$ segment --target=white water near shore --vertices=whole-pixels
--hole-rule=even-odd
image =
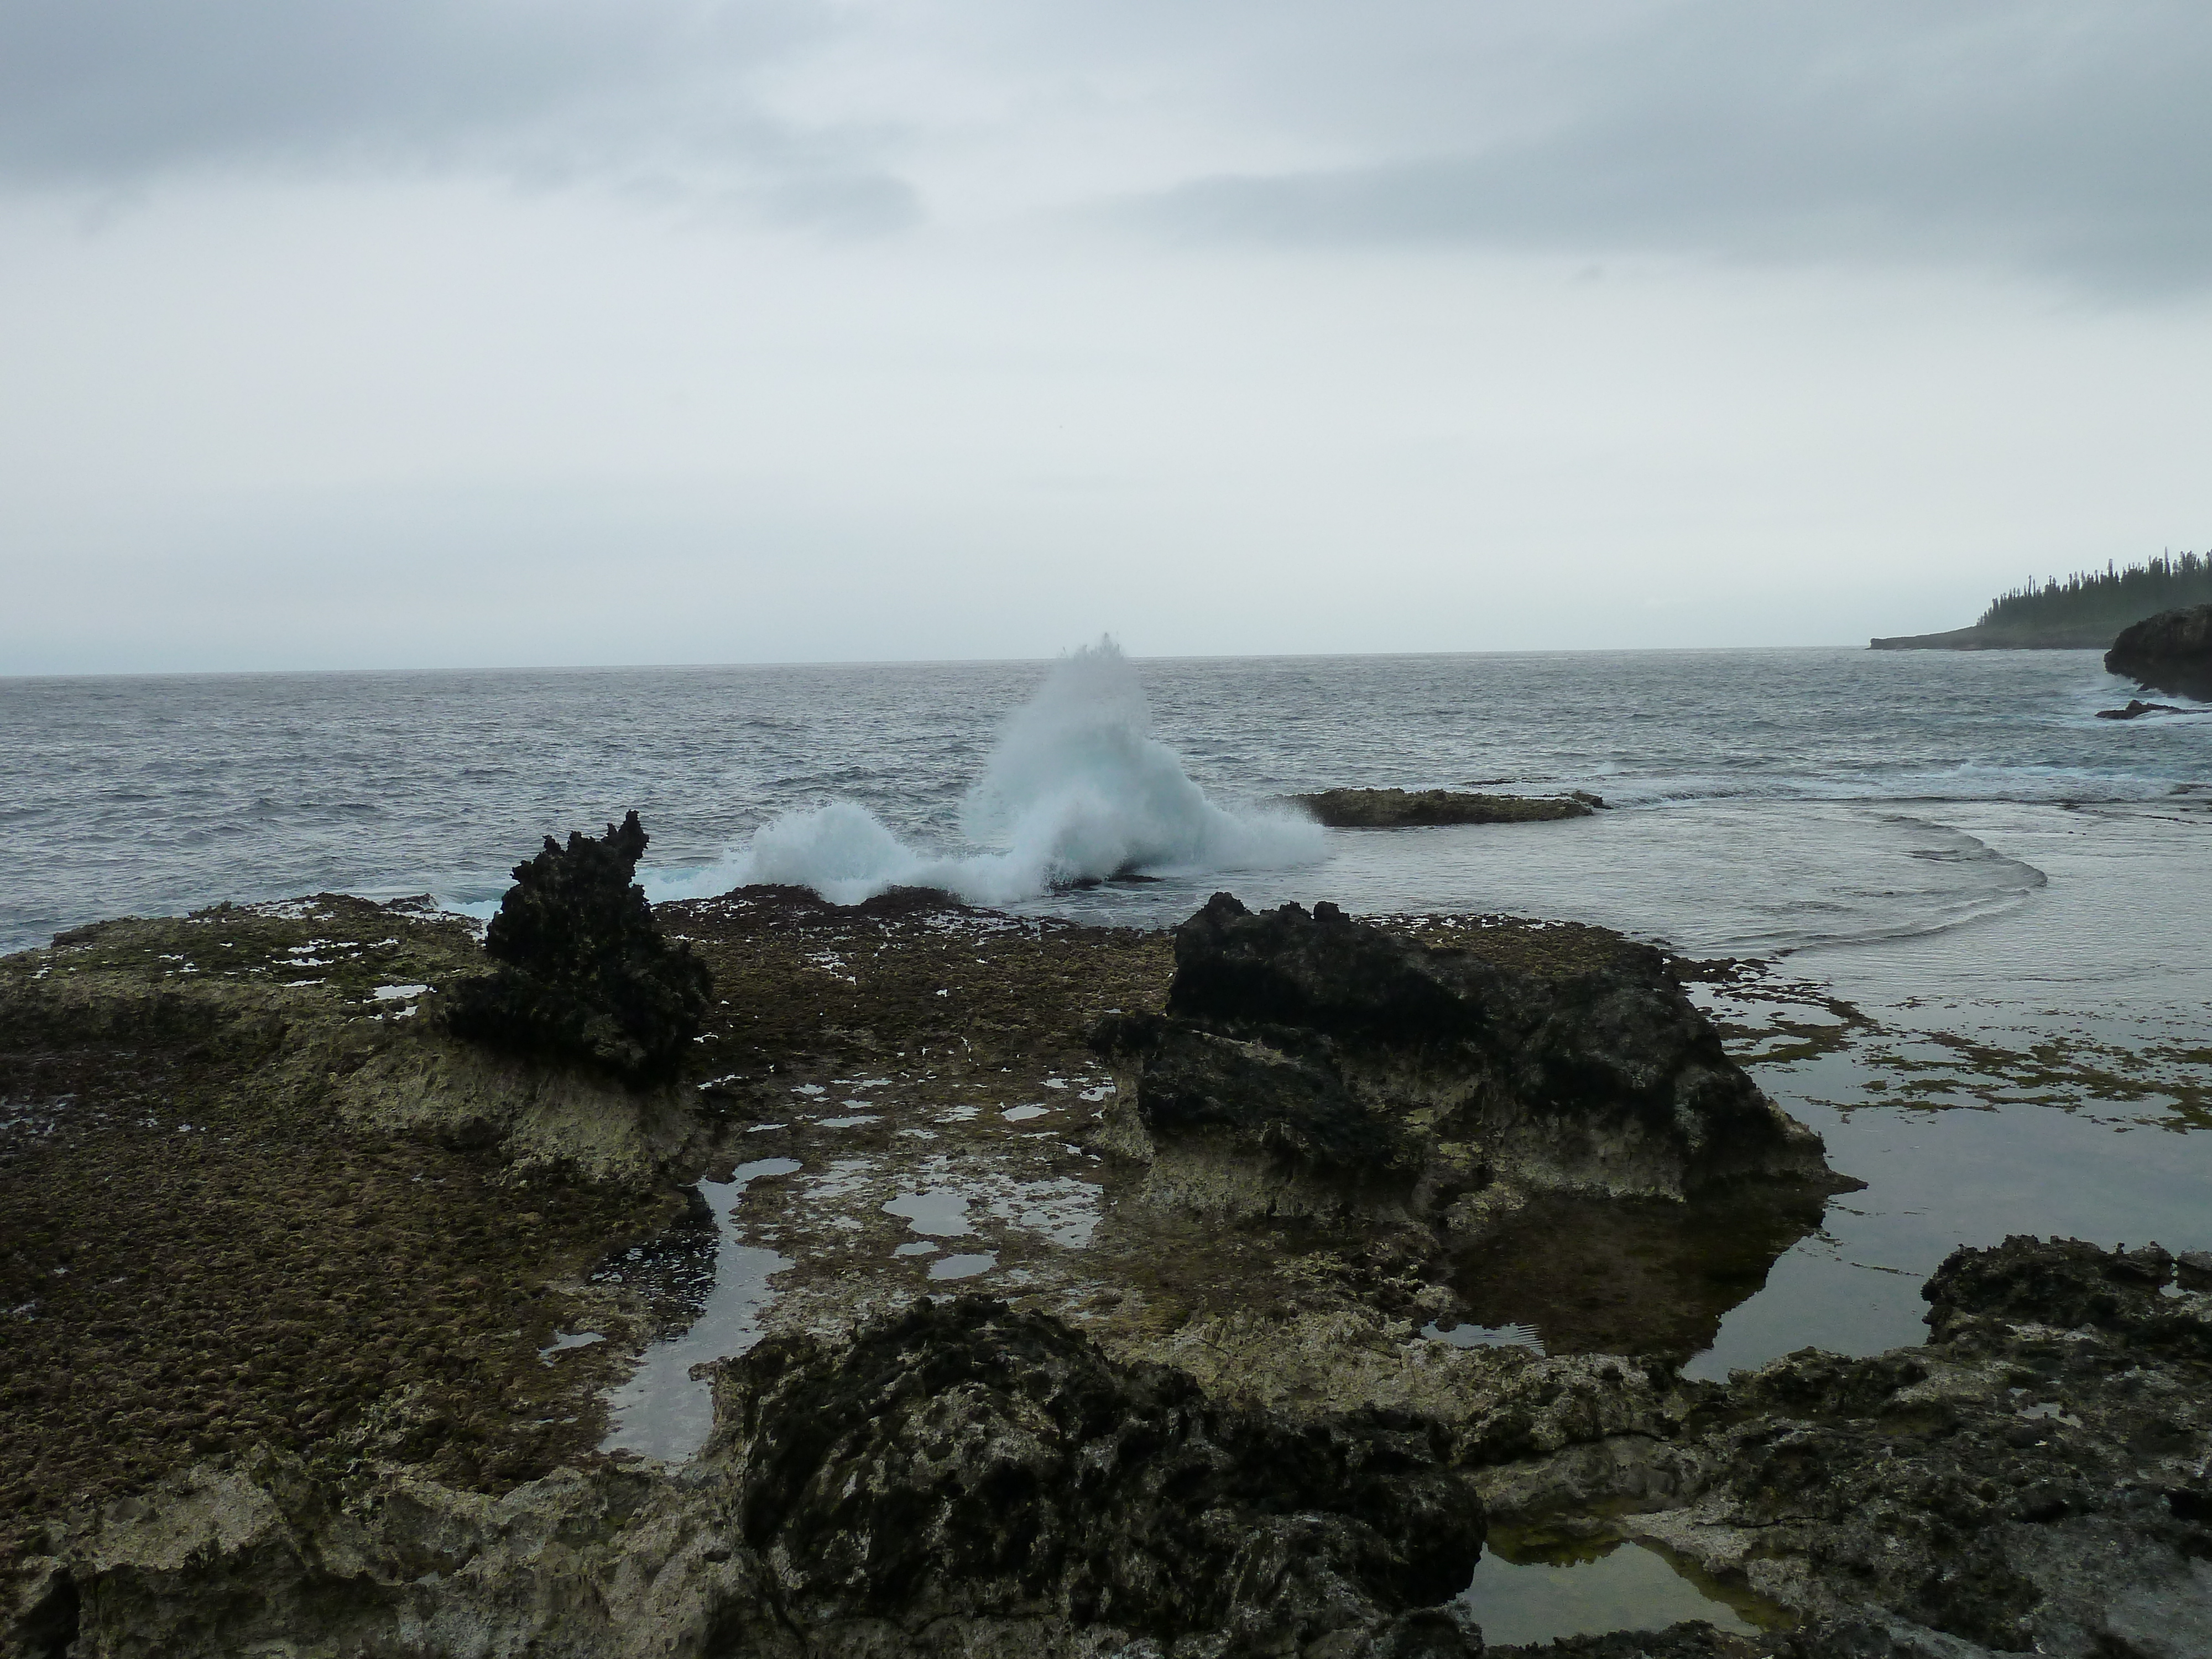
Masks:
[[[1972,833],[1953,810],[1974,805],[2183,802],[2212,787],[2212,714],[2098,721],[2130,691],[2087,653],[1877,653],[1806,649],[1122,662],[1091,710],[1048,693],[1065,665],[1021,663],[0,680],[0,743],[13,762],[0,822],[39,855],[0,872],[0,948],[18,949],[82,922],[332,890],[486,907],[543,835],[596,829],[635,806],[653,837],[643,875],[655,892],[704,890],[757,845],[763,866],[860,884],[944,861],[981,896],[1140,867],[1312,870],[1311,893],[1357,903],[1366,857],[1337,837],[1317,867],[1304,826],[1271,826],[1284,795],[1340,785],[1467,785],[1530,793],[1595,789],[1662,838],[1677,821],[1722,849],[1686,886],[1639,879],[1631,853],[1596,878],[1633,897],[1652,933],[1683,937],[1749,884],[1833,910],[1828,935],[1856,933],[1861,905],[1908,910],[1917,891],[1942,925],[1951,902],[1933,859],[1898,891],[1823,876],[1861,860],[1868,814],[1892,813]],[[1447,866],[1389,874],[1390,894],[1437,907],[1498,908],[1488,870]]]
[[[1072,653],[1054,666],[1034,696],[1009,718],[983,771],[963,802],[962,827],[969,839],[992,850],[958,854],[929,850],[905,842],[865,805],[848,799],[783,815],[756,830],[738,855],[709,869],[649,880],[647,891],[654,900],[713,895],[738,885],[769,883],[808,886],[836,903],[854,903],[896,886],[939,888],[974,904],[1000,906],[1113,878],[1158,873],[1202,875],[1318,863],[1327,850],[1322,831],[1306,817],[1282,807],[1230,811],[1211,801],[1171,750],[1153,735],[1151,712],[1135,670],[1110,639]]]

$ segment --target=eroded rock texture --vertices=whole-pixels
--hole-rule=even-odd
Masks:
[[[494,1498],[397,1472],[353,1474],[265,1453],[192,1470],[52,1541],[0,1615],[0,1654],[86,1659],[247,1654],[821,1659],[1408,1659],[1480,1653],[1480,1604],[1444,1600],[1468,1580],[1484,1527],[1653,1541],[1798,1621],[1774,1638],[1725,1638],[1702,1626],[1570,1644],[1592,1659],[1979,1659],[2029,1651],[2061,1659],[2201,1659],[2212,1645],[2212,1294],[2179,1289],[2166,1253],[2021,1238],[1955,1255],[1928,1286],[1936,1340],[1865,1358],[1805,1351],[1715,1386],[1632,1364],[1508,1354],[1420,1413],[1232,1407],[1176,1370],[1116,1364],[1055,1320],[975,1298],[916,1306],[836,1342],[778,1341],[718,1370],[716,1440],[689,1470],[565,1470]]]
[[[1211,1403],[1182,1372],[1116,1364],[1057,1320],[965,1297],[863,1327],[846,1343],[775,1340],[718,1370],[716,1439],[686,1476],[568,1471],[489,1499],[402,1476],[344,1481],[269,1455],[225,1470],[203,1467],[110,1515],[52,1558],[14,1611],[11,1654],[177,1659],[252,1651],[498,1655],[830,1656],[1271,1655],[1409,1659],[1480,1652],[1480,1638],[1439,1606],[1466,1583],[1481,1545],[1484,1518],[1468,1478],[1446,1468],[1440,1426],[1412,1416],[1366,1412],[1300,1421]]]
[[[1940,1659],[2027,1651],[2082,1659],[2177,1659],[2212,1652],[2212,1296],[2172,1292],[2173,1264],[2162,1250],[2109,1251],[2075,1241],[2012,1238],[1993,1249],[1957,1251],[1925,1286],[1934,1342],[1863,1359],[1803,1352],[1735,1380],[1679,1449],[1696,1469],[1666,1510],[1632,1527],[1811,1617],[1839,1652]]]
[[[1121,1083],[1111,1144],[1150,1163],[1153,1198],[1179,1206],[1231,1215],[1389,1216],[1467,1224],[1534,1191],[1683,1198],[1743,1177],[1830,1182],[1820,1140],[1763,1097],[1650,949],[1626,944],[1602,965],[1553,977],[1521,971],[1462,949],[1430,948],[1350,918],[1329,903],[1252,914],[1231,895],[1218,894],[1176,931],[1176,972],[1164,1016],[1109,1018],[1093,1036]]]
[[[973,1297],[915,1307],[834,1347],[801,1338],[771,1340],[725,1367],[717,1381],[718,1449],[744,1467],[743,1540],[770,1564],[790,1611],[809,1625],[870,1615],[911,1628],[940,1619],[1027,1614],[1169,1638],[1222,1631],[1261,1651],[1446,1599],[1463,1587],[1481,1546],[1482,1514],[1465,1480],[1443,1468],[1441,1427],[1404,1413],[1358,1413],[1302,1423],[1211,1404],[1187,1374],[1158,1365],[1115,1366],[1060,1321]]]
[[[454,1033],[532,1055],[558,1056],[592,1061],[635,1081],[661,1079],[673,1073],[699,1030],[713,978],[686,945],[663,938],[641,888],[631,880],[648,839],[634,810],[599,839],[572,831],[565,849],[549,836],[540,854],[513,871],[515,880],[485,933],[485,951],[499,965],[493,973],[453,987],[446,1020]]]
[[[2212,700],[2212,604],[2166,611],[2128,627],[2118,635],[2104,658],[2108,672],[2132,677],[2147,688],[2204,700]]]

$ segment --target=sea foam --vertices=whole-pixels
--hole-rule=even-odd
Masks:
[[[941,888],[969,902],[998,905],[1034,897],[1056,888],[1140,873],[1175,874],[1287,866],[1318,861],[1326,854],[1325,831],[1289,810],[1228,811],[1209,800],[1173,751],[1153,735],[1149,706],[1133,666],[1110,638],[1063,657],[1030,702],[1012,714],[962,810],[962,830],[971,842],[994,850],[951,854],[912,847],[860,804],[842,801],[784,816],[758,828],[736,855],[709,870],[646,881],[652,898],[706,896],[739,884],[773,883],[805,886],[838,904],[854,903],[896,886]]]

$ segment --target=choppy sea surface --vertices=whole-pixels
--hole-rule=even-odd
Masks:
[[[423,892],[483,911],[543,835],[598,827],[635,806],[653,837],[645,878],[655,896],[720,890],[744,878],[807,879],[838,897],[919,878],[1025,911],[1167,926],[1221,887],[1255,905],[1331,898],[1356,912],[1498,911],[1603,922],[1700,957],[1761,957],[1804,1018],[1744,1044],[1764,1086],[1827,1137],[1832,1164],[1863,1178],[1726,1318],[1701,1370],[1753,1362],[1807,1342],[1863,1352],[1918,1336],[1918,1282],[1949,1248],[2024,1231],[2212,1249],[2212,712],[2098,720],[2131,691],[2087,652],[1954,653],[1802,650],[1128,661],[1096,649],[1061,662],[0,680],[1,811],[15,854],[0,870],[0,949],[21,949],[87,921],[334,890],[386,897]],[[1508,792],[1595,791],[1613,810],[1572,823],[1389,831],[1321,831],[1283,811],[1284,795],[1339,785],[1473,785]],[[1715,1012],[1756,1027],[1753,999]]]

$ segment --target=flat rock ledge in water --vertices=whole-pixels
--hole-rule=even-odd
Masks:
[[[1531,1402],[1479,1402],[1465,1421],[1404,1412],[1284,1413],[1226,1407],[1176,1370],[1115,1364],[1058,1321],[975,1297],[916,1305],[834,1343],[782,1339],[715,1370],[716,1439],[689,1470],[564,1470],[495,1498],[399,1473],[338,1474],[269,1454],[191,1469],[54,1539],[21,1578],[0,1631],[9,1659],[188,1659],[242,1653],[707,1659],[1224,1659],[1231,1654],[1322,1659],[1480,1654],[1480,1607],[1451,1597],[1489,1528],[1656,1543],[1797,1623],[1760,1638],[1723,1635],[1704,1625],[1559,1644],[1553,1659],[1980,1659],[2022,1651],[2068,1659],[2188,1659],[2212,1650],[2212,1296],[2182,1285],[2166,1253],[2021,1238],[1955,1254],[1929,1284],[1930,1343],[1862,1359],[1805,1351],[1715,1386],[1624,1366],[1584,1366],[1578,1388],[1615,1387],[1620,1401],[1585,1400],[1537,1437],[1505,1431]]]
[[[1600,798],[1580,790],[1562,797],[1519,797],[1449,789],[1408,790],[1392,788],[1339,788],[1291,797],[1323,825],[1333,828],[1389,828],[1543,822],[1587,817],[1605,805]]]
[[[1606,961],[1564,975],[1526,972],[1459,949],[1431,947],[1348,917],[1331,903],[1255,914],[1224,892],[1175,930],[1176,969],[1164,1015],[1109,1017],[1091,1039],[1115,1071],[1118,1092],[1103,1143],[1149,1164],[1148,1196],[1159,1205],[1215,1216],[1432,1224],[1462,1235],[1474,1233],[1540,1192],[1683,1199],[1746,1180],[1850,1187],[1828,1169],[1820,1138],[1766,1100],[1670,975],[1659,951],[1620,940]]]
[[[2147,689],[2212,702],[2212,603],[2167,611],[2130,626],[2117,636],[2104,659],[2106,672],[2134,678]]]

